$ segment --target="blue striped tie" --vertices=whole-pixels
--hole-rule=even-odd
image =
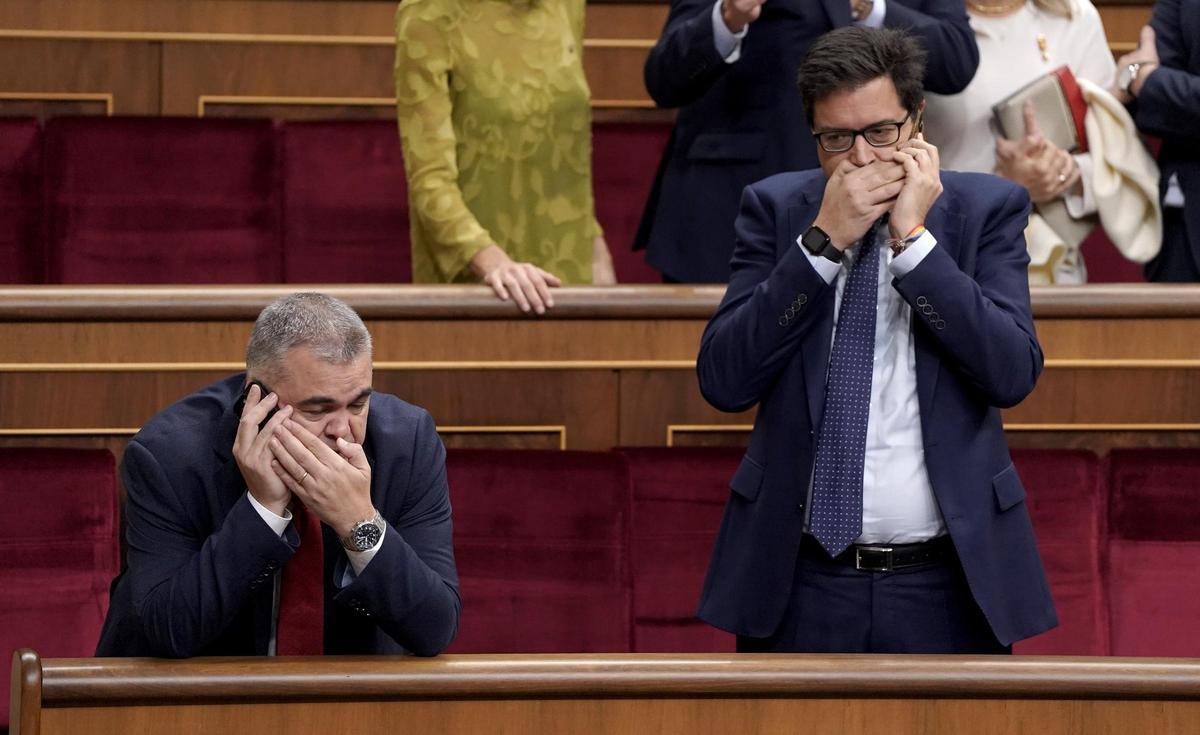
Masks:
[[[823,416],[817,443],[810,522],[810,532],[832,557],[842,553],[862,532],[862,485],[873,368],[880,249],[876,241],[877,223],[862,240],[858,254],[845,282],[830,359]]]

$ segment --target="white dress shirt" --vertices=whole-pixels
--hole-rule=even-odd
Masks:
[[[749,24],[736,34],[729,30],[723,20],[721,10],[723,0],[717,0],[713,7],[711,14],[714,44],[718,53],[725,62],[732,64],[740,59],[740,52],[741,42],[749,30]],[[877,0],[868,16],[860,21],[854,21],[853,24],[871,27],[882,27],[886,9],[886,0]]]
[[[917,387],[912,309],[890,282],[911,272],[938,244],[933,234],[927,231],[900,255],[893,257],[891,250],[882,243],[888,232],[883,226],[878,231],[880,253],[874,355],[864,468],[862,532],[855,543],[917,543],[945,534],[945,525],[934,496],[925,463]],[[847,275],[860,250],[857,244],[846,251],[841,264],[807,252],[797,239],[797,247],[801,247],[818,273],[830,284],[835,284],[835,329]],[[811,480],[807,506],[811,510]]]

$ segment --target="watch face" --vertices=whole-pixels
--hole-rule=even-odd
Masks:
[[[380,528],[372,521],[368,521],[357,524],[352,530],[349,536],[350,541],[353,546],[360,551],[364,551],[370,549],[378,542],[382,535]]]
[[[1118,87],[1122,90],[1128,92],[1136,74],[1139,66],[1134,64],[1129,64],[1121,69],[1118,78]]]
[[[831,240],[826,233],[816,226],[811,226],[804,234],[801,239],[801,242],[806,249],[815,255],[821,255]]]

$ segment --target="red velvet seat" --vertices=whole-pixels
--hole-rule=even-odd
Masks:
[[[0,118],[0,283],[22,284],[41,283],[44,278],[44,253],[41,234],[42,204],[42,144],[41,131],[36,118]]]
[[[461,582],[462,618],[451,652],[621,652],[630,650],[630,586],[627,544],[630,509],[629,471],[622,456],[605,452],[506,450],[450,450],[446,461],[454,519],[454,544]]]
[[[1098,458],[1089,451],[1024,449],[1012,451],[1012,455],[1027,493],[1027,503],[1060,621],[1057,628],[1017,644],[1014,652],[1024,654],[1070,655],[1108,655],[1109,631],[1104,580],[1102,573],[1106,542],[1106,502]]]
[[[1112,242],[1102,226],[1097,226],[1081,244],[1081,250],[1088,272],[1088,283],[1144,283],[1145,279],[1141,264],[1126,259]]]
[[[1200,449],[1131,449],[1111,451],[1108,460],[1108,479],[1110,491],[1110,612],[1112,623],[1112,654],[1118,656],[1153,656],[1200,657],[1200,471]]]
[[[633,484],[633,517],[631,547],[634,587],[634,650],[640,652],[723,652],[735,650],[735,636],[702,622],[694,616],[713,544],[729,491],[729,483],[745,451],[739,448],[626,448],[617,450],[628,458]]]
[[[409,283],[412,279],[407,188],[398,132],[394,121],[334,121],[326,122],[291,122],[282,124],[282,175],[284,226],[284,281],[291,283]]]
[[[597,219],[603,228],[611,252],[618,281],[622,283],[662,283],[662,275],[644,261],[644,251],[632,252],[632,245],[642,213],[651,190],[659,162],[671,131],[670,123],[613,123],[593,124],[593,184]]]
[[[45,127],[46,180],[49,217],[50,281],[65,283],[267,283],[280,281],[282,260],[274,184],[276,175],[274,127],[271,121],[157,118],[79,118],[54,118]]]
[[[114,460],[108,450],[87,450],[32,448],[24,449],[0,448],[0,504],[6,511],[0,515],[0,652],[8,662],[15,648],[30,647],[44,657],[84,657],[93,655],[108,604],[109,585],[119,570],[118,505]],[[0,698],[0,728],[8,722],[8,696]],[[10,666],[2,667],[0,687],[9,692]]]

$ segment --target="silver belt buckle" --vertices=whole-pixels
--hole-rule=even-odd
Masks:
[[[857,570],[876,571],[884,572],[893,571],[893,547],[885,546],[855,546],[855,561]],[[864,551],[880,553],[884,555],[884,562],[882,566],[875,565],[865,566],[862,555]]]

